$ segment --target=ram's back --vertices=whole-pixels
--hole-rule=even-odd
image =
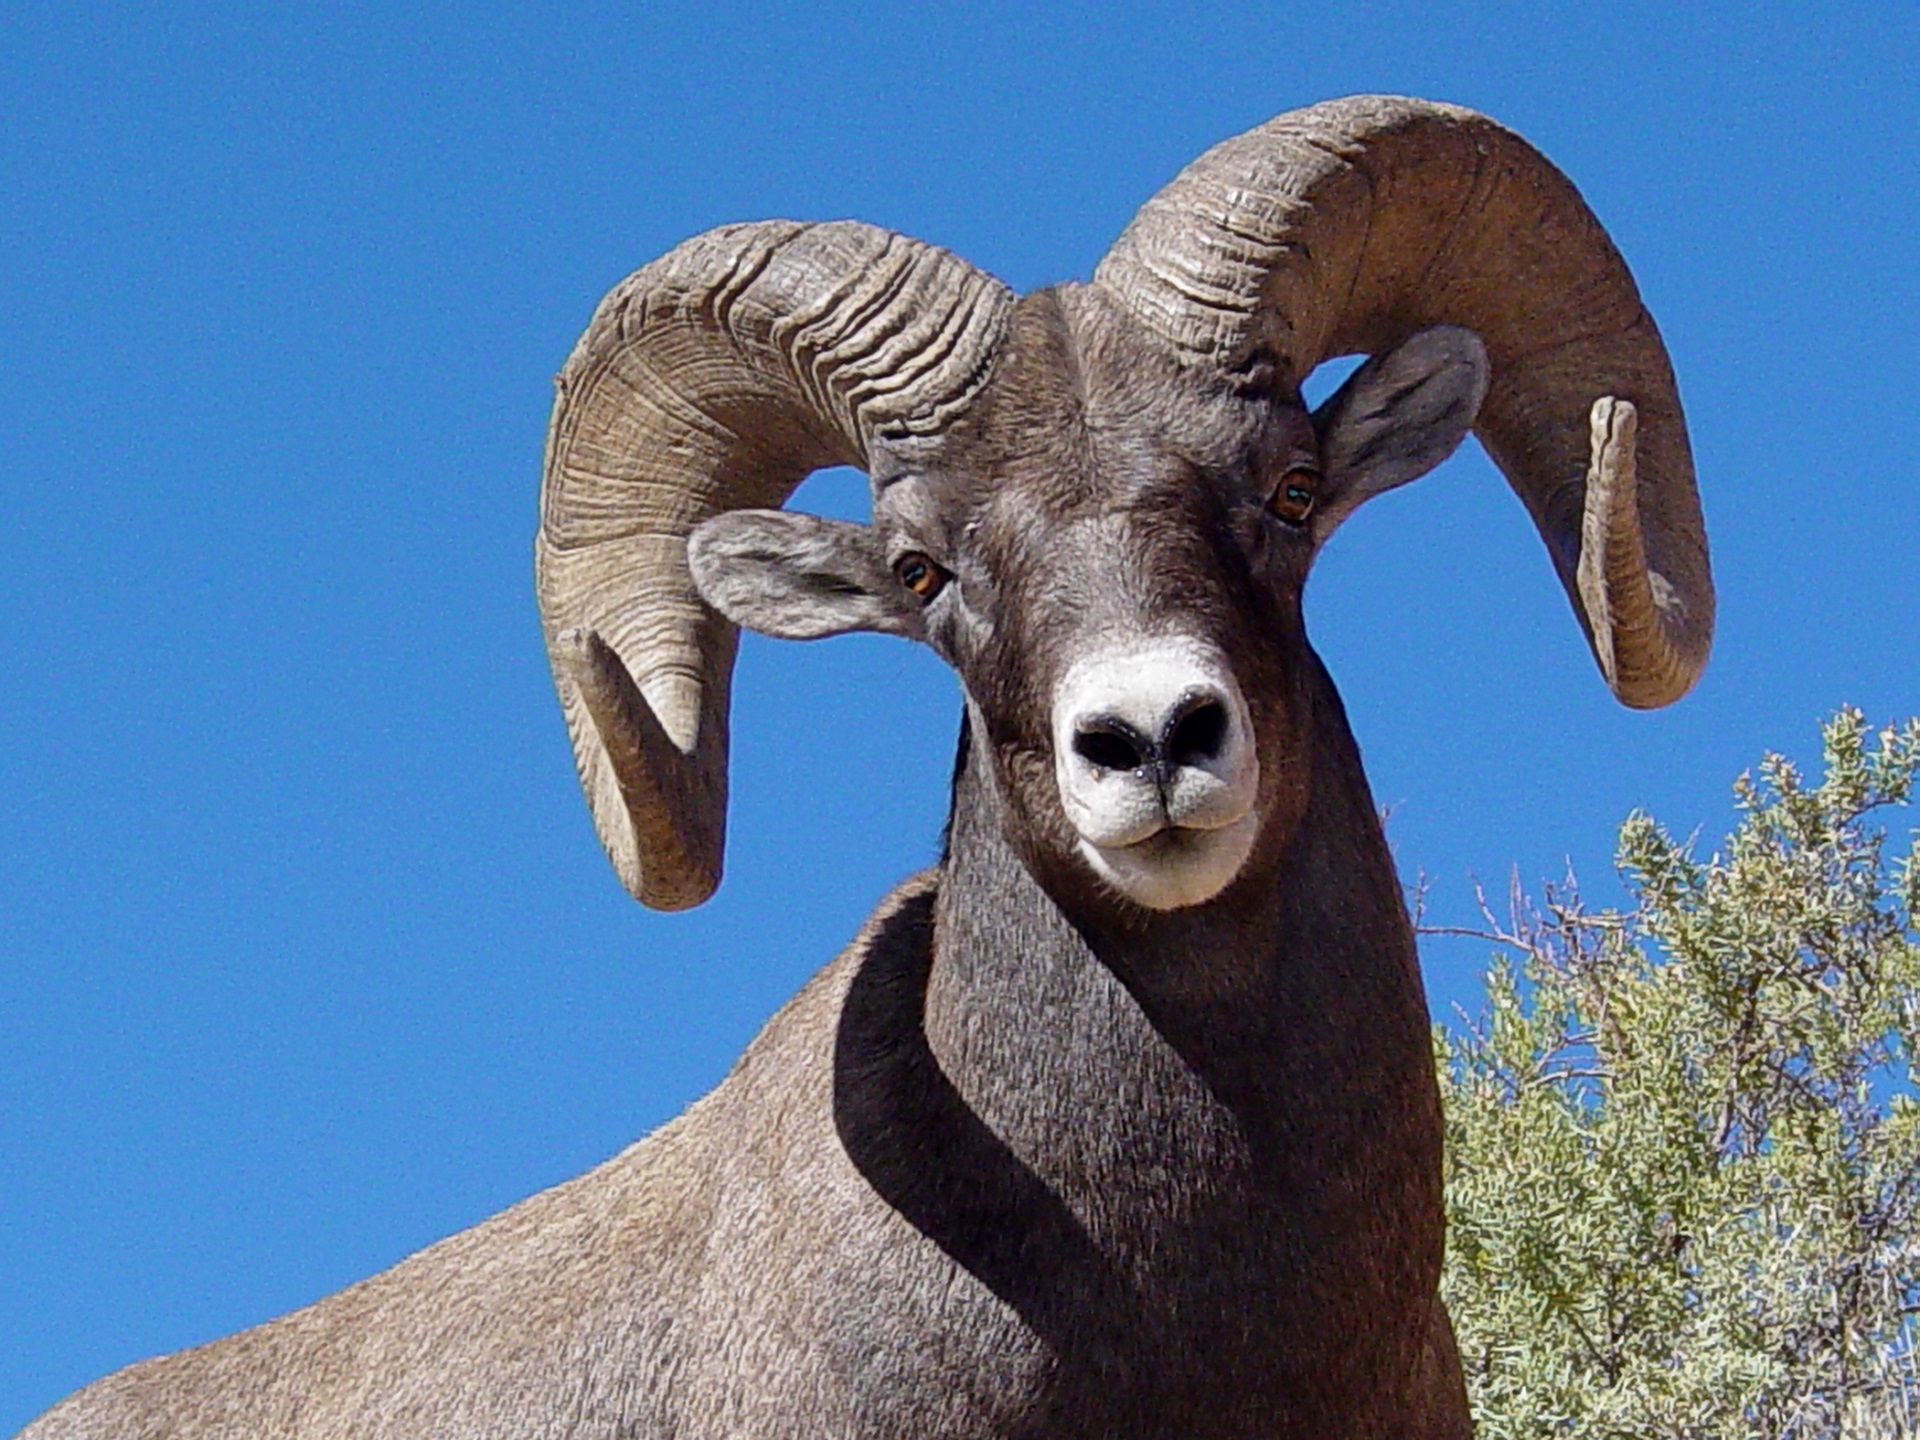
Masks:
[[[835,1024],[848,979],[873,932],[872,926],[772,1019],[723,1083],[684,1114],[589,1173],[544,1192],[314,1305],[205,1346],[136,1364],[78,1392],[27,1428],[19,1440],[480,1440],[778,1433],[778,1410],[808,1391],[815,1408],[835,1388],[830,1345],[819,1332],[819,1266],[838,1267],[896,1225],[851,1166],[834,1133],[831,1106]]]

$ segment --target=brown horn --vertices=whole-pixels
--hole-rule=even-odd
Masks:
[[[854,221],[812,225],[777,221],[721,228],[691,239],[629,277],[605,297],[559,376],[547,446],[535,564],[544,631],[581,778],[600,836],[624,885],[657,909],[689,908],[709,897],[721,878],[726,807],[728,695],[738,632],[700,601],[686,566],[686,537],[700,521],[731,508],[780,506],[810,471],[832,464],[865,465],[872,437],[937,434],[966,406],[985,378],[1013,298],[1002,284],[942,250]]]
[[[1398,97],[1357,96],[1288,113],[1206,152],[1144,206],[1100,264],[1094,280],[1191,363],[1234,368],[1267,351],[1299,382],[1324,358],[1380,351],[1429,324],[1465,325],[1485,342],[1493,375],[1475,430],[1534,518],[1610,687],[1625,704],[1648,709],[1680,698],[1701,674],[1711,644],[1715,600],[1684,415],[1663,342],[1618,251],[1570,181],[1523,139],[1472,110]]]

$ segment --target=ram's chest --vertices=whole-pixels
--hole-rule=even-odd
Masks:
[[[1357,1437],[1387,1434],[1416,1369],[1425,1314],[1412,1287],[1395,1294],[1363,1282],[1370,1308],[1353,1304],[1367,1265],[1357,1254],[1347,1272],[1289,1239],[1277,1214],[1231,1216],[1224,1206],[1166,1234],[1159,1254],[1113,1255],[1054,1215],[1028,1228],[966,1232],[962,1215],[932,1235],[895,1212],[844,1253],[833,1314],[822,1316],[818,1375],[844,1407],[849,1433],[879,1437],[1031,1437],[1035,1440],[1273,1440],[1279,1436]],[[985,1228],[1008,1218],[976,1215]]]
[[[1355,1123],[1357,1102],[1320,1078],[1320,1103],[1308,1109],[1247,1108],[1238,1082],[1209,1076],[1147,1018],[1127,988],[1091,956],[1019,967],[1007,984],[983,988],[930,962],[927,915],[909,904],[881,928],[844,998],[833,1107],[847,1173],[835,1196],[833,1308],[817,1316],[818,1367],[835,1393],[862,1413],[852,1432],[884,1436],[1260,1436],[1368,1434],[1376,1398],[1396,1396],[1410,1372],[1438,1264],[1437,1196],[1421,1151]],[[1271,1076],[1282,1093],[1293,1083],[1283,1062]]]

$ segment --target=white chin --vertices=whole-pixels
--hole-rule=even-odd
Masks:
[[[1131,845],[1104,848],[1082,838],[1079,849],[1097,876],[1109,886],[1137,904],[1156,910],[1171,910],[1198,905],[1215,897],[1237,876],[1252,850],[1257,831],[1257,816],[1251,812],[1231,824],[1215,829],[1169,828]]]

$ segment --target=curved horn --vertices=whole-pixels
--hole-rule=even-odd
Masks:
[[[697,523],[726,509],[780,506],[809,472],[830,464],[865,465],[871,437],[938,433],[963,409],[983,382],[1012,304],[1007,288],[944,251],[865,224],[767,222],[708,231],[636,272],[606,296],[560,374],[547,444],[535,565],[544,631],[579,770],[600,836],[623,883],[652,908],[683,909],[707,899],[721,878],[726,805],[728,695],[738,632],[699,601],[687,568],[686,539]]]
[[[1610,687],[1625,704],[1650,709],[1681,697],[1700,675],[1711,643],[1715,599],[1684,417],[1666,350],[1622,258],[1570,181],[1518,135],[1467,109],[1396,97],[1358,96],[1291,112],[1209,150],[1149,200],[1100,264],[1094,280],[1190,362],[1234,368],[1267,351],[1299,382],[1326,357],[1383,350],[1414,330],[1444,322],[1476,330],[1487,347],[1493,378],[1475,430],[1534,518]]]

